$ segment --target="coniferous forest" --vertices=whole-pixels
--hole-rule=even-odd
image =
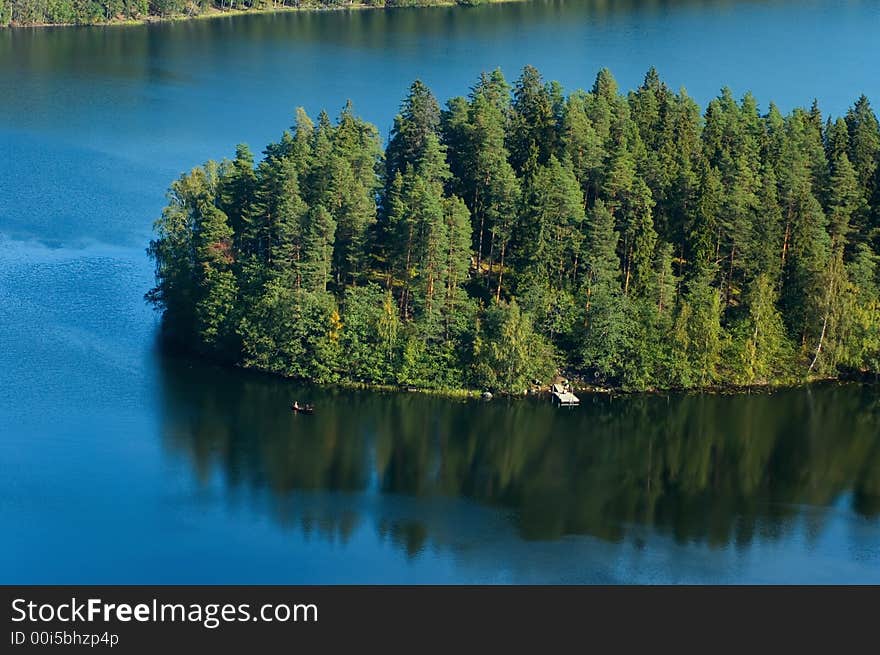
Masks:
[[[332,9],[409,7],[453,4],[472,6],[500,0],[0,0],[0,25],[98,24],[125,21],[138,21],[161,18],[192,17],[221,12],[232,14],[244,11],[275,11],[283,9]]]
[[[842,118],[824,117],[817,105],[783,114],[771,103],[764,113],[752,95],[737,100],[727,88],[703,110],[683,91],[673,92],[651,69],[638,89],[623,94],[609,71],[600,71],[591,90],[568,93],[528,66],[511,86],[499,71],[482,75],[466,97],[451,98],[442,108],[427,86],[417,80],[403,101],[384,150],[378,128],[360,119],[348,103],[334,122],[324,111],[314,120],[298,109],[293,127],[265,149],[259,163],[245,144],[237,147],[234,159],[199,166],[175,181],[148,251],[156,263],[156,286],[146,296],[162,310],[166,337],[204,356],[277,374],[323,382],[348,381],[442,389],[475,388],[519,393],[562,372],[594,384],[634,390],[784,384],[880,371],[880,126],[867,98],[861,96]]]

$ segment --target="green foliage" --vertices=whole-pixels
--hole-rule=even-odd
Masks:
[[[621,281],[620,261],[617,255],[619,236],[615,230],[613,217],[601,200],[596,203],[589,217],[586,265],[586,273],[580,294],[583,305],[582,329],[579,338],[579,358],[586,370],[592,370],[595,377],[605,380],[618,378],[621,374],[626,353],[626,316],[624,311]]]
[[[580,187],[572,171],[552,155],[546,165],[538,164],[534,173],[526,181],[517,231],[518,261],[524,276],[539,280],[545,289],[563,289],[574,283],[575,263],[579,255],[583,238],[584,202]],[[537,304],[534,299],[530,299],[530,307]]]
[[[344,361],[352,363],[350,374],[356,380],[377,383],[394,383],[395,371],[399,369],[401,323],[392,294],[374,283],[361,287],[350,287],[346,290],[344,302],[345,323],[342,334],[342,350]]]
[[[408,168],[416,165],[423,156],[430,136],[437,135],[440,119],[440,108],[431,91],[419,79],[411,85],[409,93],[402,104],[400,113],[395,118],[388,145],[385,153],[386,179],[391,180],[398,171],[403,172]]]
[[[522,310],[514,299],[508,303],[495,303],[486,310],[474,347],[474,380],[478,386],[515,393],[524,393],[533,382],[549,379],[555,368],[554,356],[551,346],[536,330],[531,316]]]
[[[769,275],[761,274],[754,281],[748,297],[749,315],[733,328],[733,346],[736,352],[736,358],[728,364],[731,376],[740,384],[748,386],[767,383],[777,380],[784,380],[794,369],[794,353],[790,342],[787,338],[782,316],[776,306],[777,294]]]
[[[509,161],[510,154],[505,144],[506,125],[510,111],[509,87],[499,69],[492,73],[483,75],[468,100],[457,98],[450,101],[442,118],[443,137],[453,178],[450,185],[454,192],[463,198],[472,216],[477,273],[489,277],[498,261],[495,296],[500,299],[507,248],[515,234],[517,206],[520,195],[520,183]]]
[[[340,349],[339,339],[342,328],[334,297],[326,292],[295,291],[284,287],[276,281],[271,281],[257,302],[251,305],[239,328],[242,340],[241,363],[245,366],[268,371],[289,377],[304,378],[322,382],[331,382],[339,379]]]
[[[332,261],[337,225],[335,220],[328,210],[321,205],[317,205],[309,211],[304,228],[304,251],[301,277],[302,287],[309,291],[318,292],[325,292],[331,275]]]
[[[0,25],[75,24],[99,24],[122,20],[142,19],[148,17],[158,17],[167,18],[184,16],[191,17],[211,12],[228,12],[258,10],[276,10],[280,8],[315,9],[350,8],[353,4],[369,7],[411,7],[447,4],[449,0],[363,0],[355,3],[339,0],[120,0],[0,0]],[[474,6],[496,0],[454,0],[457,5]]]
[[[519,172],[532,171],[537,164],[546,164],[550,157],[558,152],[558,142],[557,117],[553,100],[553,87],[543,82],[539,73],[533,66],[526,66],[515,85],[510,128],[508,139],[512,166]]]
[[[673,328],[671,343],[671,363],[670,376],[674,385],[685,387],[705,387],[719,382],[718,369],[721,358],[722,341],[724,337],[720,326],[721,308],[719,290],[711,285],[712,270],[706,267],[691,281],[687,292],[680,302]]]
[[[864,97],[841,120],[824,119],[816,106],[783,116],[774,105],[762,117],[751,94],[737,101],[727,89],[707,107],[704,118],[687,94],[670,92],[653,69],[639,88],[624,97],[608,70],[600,71],[591,90],[564,95],[558,83],[545,83],[534,68],[526,68],[512,90],[499,70],[481,76],[468,97],[452,98],[443,109],[421,81],[410,86],[383,156],[377,130],[345,106],[335,124],[324,111],[314,122],[298,108],[294,125],[256,161],[247,146],[239,146],[233,159],[197,168],[174,182],[148,251],[156,264],[156,285],[146,297],[162,310],[165,333],[200,353],[283,375],[323,381],[343,380],[434,388],[482,387],[519,394],[535,382],[546,383],[563,368],[592,382],[632,389],[779,384],[880,369],[880,273],[877,230],[879,137],[876,118]]]
[[[225,214],[215,206],[207,205],[202,210],[195,227],[196,291],[195,312],[198,335],[203,346],[221,353],[227,352],[229,339],[234,339],[232,320],[237,291],[237,284],[232,268],[234,260],[232,245],[233,232]]]

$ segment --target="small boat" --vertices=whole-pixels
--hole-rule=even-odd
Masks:
[[[291,405],[291,409],[294,413],[309,414],[313,414],[314,408],[312,404],[307,404],[301,405],[298,401],[294,401]]]

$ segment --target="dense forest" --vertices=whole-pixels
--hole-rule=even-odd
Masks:
[[[345,105],[335,123],[323,111],[315,122],[300,108],[292,128],[265,149],[259,164],[245,144],[237,147],[234,159],[197,167],[174,182],[148,252],[155,259],[157,284],[146,296],[162,310],[165,335],[204,356],[303,379],[522,392],[562,371],[596,384],[641,389],[776,384],[880,371],[880,125],[865,96],[840,119],[824,118],[817,105],[783,115],[773,103],[763,115],[750,93],[738,101],[727,88],[702,111],[685,91],[671,91],[651,69],[638,89],[622,94],[608,69],[600,71],[591,90],[569,93],[528,66],[511,88],[500,71],[483,74],[466,97],[452,98],[442,109],[428,87],[416,80],[403,101],[383,153],[379,132]]]
[[[457,4],[469,6],[501,1],[497,0],[0,0],[0,25],[87,24],[97,24],[118,21],[136,21],[154,18],[193,17],[213,12],[260,11],[269,11],[287,8],[308,9],[408,7]]]

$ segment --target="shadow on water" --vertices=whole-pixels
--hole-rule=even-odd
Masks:
[[[558,410],[539,400],[458,401],[412,393],[380,393],[316,387],[182,359],[162,357],[162,437],[168,450],[186,459],[203,484],[219,476],[225,493],[266,492],[275,520],[344,541],[360,520],[357,502],[339,502],[339,497],[369,498],[378,530],[413,555],[432,537],[437,501],[467,501],[509,513],[522,540],[555,540],[567,535],[587,535],[614,542],[628,539],[637,545],[652,532],[671,536],[676,542],[745,547],[755,539],[775,539],[797,522],[805,523],[810,534],[820,534],[828,513],[844,509],[871,520],[880,516],[880,398],[876,386],[826,385],[761,394],[730,396],[699,395],[591,397],[577,410]],[[296,416],[287,408],[293,398],[317,405],[314,416]],[[373,510],[405,501],[408,512]]]

